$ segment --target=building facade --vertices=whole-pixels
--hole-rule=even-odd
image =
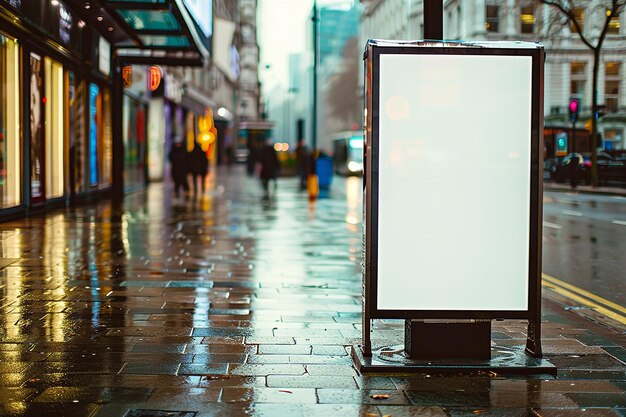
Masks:
[[[75,0],[0,0],[0,217],[23,213],[39,208],[70,203],[85,198],[96,198],[104,194],[121,197],[125,191],[144,186],[147,180],[163,178],[167,148],[166,135],[166,104],[175,103],[198,115],[195,125],[189,127],[197,140],[202,139],[202,118],[211,107],[208,71],[179,68],[192,66],[208,68],[211,24],[211,7],[200,9],[197,2],[166,0],[160,2],[136,1],[122,6],[116,1],[83,2]],[[153,36],[162,31],[165,36]]]
[[[581,40],[573,25],[564,24],[561,18],[551,8],[536,1],[521,2],[514,0],[445,0],[443,21],[444,39],[455,40],[508,40],[539,41],[545,45],[546,53],[544,100],[546,157],[554,156],[554,136],[560,131],[572,134],[567,109],[569,98],[574,97],[581,99],[582,108],[577,127],[581,134],[586,131],[587,135],[576,135],[577,151],[590,151],[591,142],[590,135],[593,53]],[[625,136],[626,126],[626,12],[612,18],[601,54],[598,82],[598,101],[601,111],[597,122],[602,141],[597,144],[604,150],[626,150]],[[363,44],[369,38],[404,39],[423,39],[422,1],[408,2],[400,0],[364,0],[365,11],[362,16],[361,40]],[[581,7],[574,10],[583,32],[592,42],[596,42],[600,29],[606,16],[606,11],[598,1],[581,2]],[[408,19],[407,8],[410,3],[416,20]]]

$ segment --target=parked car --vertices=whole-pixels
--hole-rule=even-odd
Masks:
[[[577,153],[573,153],[566,156],[551,167],[551,173],[550,177],[557,182],[566,182],[570,180],[571,169],[569,165],[571,159],[575,155],[579,158],[578,171],[578,179],[581,184],[591,184],[591,170],[592,164],[590,156]],[[616,182],[621,182],[626,183],[626,160],[613,158],[608,153],[600,152],[597,155],[598,180],[600,184],[604,184]]]

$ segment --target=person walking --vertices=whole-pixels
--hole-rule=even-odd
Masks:
[[[178,199],[180,187],[185,193],[190,189],[187,180],[187,152],[182,142],[174,142],[169,153],[169,160],[171,164],[171,174],[174,185],[175,195]]]
[[[303,190],[307,188],[307,178],[309,174],[309,152],[307,147],[303,139],[300,139],[296,148],[296,168],[300,183],[300,189]]]
[[[190,156],[190,162],[189,167],[192,178],[194,195],[198,195],[198,180],[200,180],[200,188],[202,193],[204,194],[205,188],[206,177],[208,173],[209,167],[208,159],[206,153],[202,149],[200,145],[196,142]]]
[[[270,139],[268,139],[260,152],[259,158],[259,162],[261,166],[260,173],[260,177],[265,195],[265,196],[269,196],[269,181],[272,180],[276,181],[279,169],[279,161],[276,152],[273,147]]]

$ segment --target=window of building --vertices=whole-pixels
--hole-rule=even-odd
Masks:
[[[520,18],[521,24],[521,33],[532,34],[535,30],[535,23],[536,19],[534,6],[530,5],[531,6],[525,6],[521,8]]]
[[[623,138],[623,129],[605,129],[603,137],[605,149],[609,150],[616,149],[624,149]]]
[[[486,18],[485,27],[488,32],[499,32],[499,6],[495,5],[486,5]]]
[[[609,22],[608,29],[607,33],[610,34],[616,34],[614,35],[620,34],[620,17],[618,16],[612,16]],[[610,16],[610,11],[607,10],[607,16]]]
[[[619,107],[619,103],[621,63],[617,62],[607,62],[605,65],[605,101],[606,111],[610,113],[614,113],[618,111]]]
[[[572,8],[572,13],[576,21],[577,22],[581,32],[585,31],[584,30],[584,9],[582,8]],[[571,23],[570,21],[570,29],[572,33],[578,33],[578,29],[577,28],[572,21]]]
[[[15,206],[21,203],[21,151],[19,99],[20,95],[19,46],[15,40],[4,36],[0,34],[0,208]]]
[[[585,62],[571,62],[570,65],[570,95],[575,96],[582,100],[585,93],[586,84],[587,80],[587,66]]]

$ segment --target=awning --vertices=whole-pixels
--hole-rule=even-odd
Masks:
[[[114,21],[116,27],[122,28],[127,36],[122,37],[116,36],[112,43],[125,63],[173,65],[201,65],[209,56],[207,35],[200,29],[200,22],[196,21],[184,3],[191,0],[93,0],[86,2],[78,2],[74,0],[74,3],[83,3],[82,14],[96,25],[104,19],[110,19]],[[210,15],[210,8],[206,11]]]

